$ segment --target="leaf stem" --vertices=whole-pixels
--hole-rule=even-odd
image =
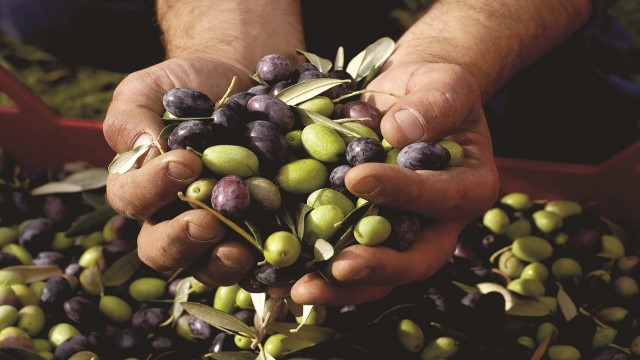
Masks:
[[[194,149],[190,147],[186,147],[186,150],[190,151],[194,153],[200,157],[204,156],[203,155],[203,154]]]
[[[403,96],[395,93],[383,91],[368,89],[364,89],[362,90],[354,91],[332,100],[333,103],[338,103],[343,100],[348,98],[351,97],[367,93],[374,93],[387,95],[392,96],[398,98],[398,99],[403,97]]]
[[[229,95],[231,92],[235,84],[237,77],[238,76],[233,76],[233,77],[229,86],[226,92],[223,96],[214,107],[214,110],[216,110],[222,106],[227,103]]]
[[[370,121],[371,119],[372,118],[365,117],[361,117],[359,118],[347,118],[337,119],[333,121],[339,124],[342,124],[351,122]]]

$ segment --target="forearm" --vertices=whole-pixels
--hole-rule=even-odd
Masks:
[[[588,20],[591,9],[590,0],[539,0],[533,1],[511,0],[437,0],[425,14],[398,42],[397,52],[392,56],[395,63],[420,61],[453,63],[462,66],[476,78],[482,94],[483,101],[487,100],[515,74],[564,40]]]
[[[249,1],[231,0],[157,0],[158,22],[163,33],[163,40],[169,58],[190,55],[205,55],[228,62],[248,73],[255,71],[255,65],[262,56],[272,53],[280,53],[294,60],[296,48],[304,49],[304,39],[302,29],[299,0],[253,0]]]

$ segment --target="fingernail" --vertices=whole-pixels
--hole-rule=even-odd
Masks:
[[[400,129],[405,137],[412,141],[416,141],[421,139],[424,135],[425,130],[424,129],[423,121],[420,116],[410,109],[403,109],[395,113],[395,119]]]
[[[146,133],[144,133],[139,136],[134,145],[134,148],[139,146],[141,145],[148,144],[152,142],[153,142],[153,138],[150,134]]]
[[[243,266],[239,266],[239,265],[233,262],[223,258],[219,257],[217,257],[218,262],[226,269],[229,270],[238,270],[243,268]]]
[[[167,172],[169,176],[175,179],[180,181],[189,179],[195,175],[192,170],[180,163],[175,162],[171,162],[168,164],[168,168]]]
[[[193,223],[189,223],[187,229],[189,236],[193,239],[197,241],[205,242],[206,241],[213,240],[214,238],[213,234],[210,232],[206,231],[201,227]]]
[[[366,177],[361,179],[351,186],[355,193],[362,194],[370,194],[378,188],[379,184],[376,178],[372,177]]]
[[[353,275],[350,280],[354,281],[363,279],[364,278],[370,274],[371,270],[368,268],[364,268],[360,270]]]

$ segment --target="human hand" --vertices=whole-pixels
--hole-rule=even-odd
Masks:
[[[199,178],[202,168],[202,161],[195,153],[185,150],[175,150],[162,153],[153,147],[141,166],[124,174],[110,174],[107,181],[107,200],[114,210],[132,218],[144,221],[138,240],[138,254],[141,260],[159,272],[168,272],[191,266],[189,271],[202,283],[224,285],[236,283],[255,262],[251,249],[245,242],[229,240],[223,225],[204,209],[193,209],[182,212],[166,219],[167,209],[176,208],[177,193]],[[233,76],[246,73],[226,62],[203,56],[189,56],[171,59],[146,69],[134,73],[125,78],[115,91],[104,122],[104,135],[110,146],[118,153],[124,153],[139,145],[152,142],[157,138],[164,126],[161,118],[164,112],[162,100],[164,94],[172,88],[183,87],[195,89],[204,93],[214,100],[220,98],[227,89]],[[247,76],[238,78],[237,87],[249,87],[250,80]],[[159,143],[166,150],[166,141]],[[160,218],[159,213],[165,213],[165,218]]]
[[[316,274],[308,274],[294,285],[291,292],[293,300],[299,303],[333,305],[356,304],[381,298],[391,291],[394,286],[428,278],[444,265],[453,254],[459,234],[467,223],[491,206],[498,196],[498,177],[493,155],[490,135],[483,112],[480,93],[474,78],[460,67],[448,64],[426,63],[394,64],[393,56],[384,71],[369,84],[368,88],[404,95],[400,100],[387,95],[370,95],[365,99],[386,112],[381,124],[383,137],[397,148],[418,141],[437,141],[446,137],[458,142],[464,148],[464,159],[461,165],[441,171],[415,171],[388,164],[370,163],[359,165],[350,170],[345,179],[348,189],[354,194],[382,206],[415,212],[435,221],[424,228],[418,240],[407,250],[400,252],[384,247],[351,246],[340,252],[330,268],[336,280],[351,286],[333,286]]]

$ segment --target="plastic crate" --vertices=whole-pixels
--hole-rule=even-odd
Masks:
[[[640,139],[624,150],[599,165],[568,164],[505,158],[496,158],[500,176],[502,193],[524,191],[535,199],[566,199],[575,200],[609,218],[626,219],[640,226]],[[0,108],[0,145],[14,155],[20,163],[49,167],[56,166],[66,161],[84,160],[98,166],[105,166],[113,159],[114,153],[104,140],[101,122],[95,120],[62,118],[4,68],[0,67],[0,92],[6,93],[16,103],[16,108]]]

